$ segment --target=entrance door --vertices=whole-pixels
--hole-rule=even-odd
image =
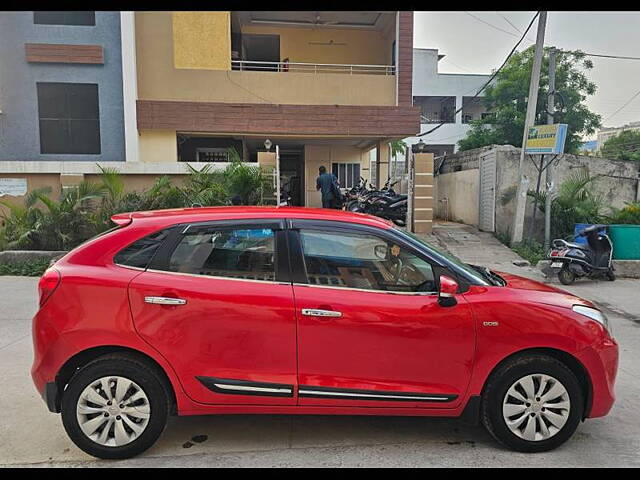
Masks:
[[[495,207],[496,161],[496,151],[491,151],[479,157],[479,229],[488,232],[495,232]]]
[[[437,280],[443,269],[392,236],[383,236],[357,227],[341,229],[319,222],[307,227],[300,220],[298,237],[302,248],[306,284],[294,283],[295,308],[298,319],[298,363],[299,405],[452,408],[457,406],[468,385],[472,369],[475,339],[472,313],[462,295],[457,296],[458,304],[452,307],[443,307],[438,304]],[[298,248],[296,240],[290,242],[294,250]]]
[[[281,185],[284,190],[288,192],[293,206],[304,206],[303,185],[303,153],[296,151],[289,152],[280,150],[280,169]]]
[[[132,281],[129,290],[131,308],[136,328],[140,335],[166,358],[175,370],[187,394],[198,402],[213,404],[240,404],[295,405],[294,391],[296,382],[296,330],[292,286],[288,280],[288,266],[286,244],[280,222],[258,223],[236,221],[235,225],[212,222],[178,229],[158,253],[151,266]]]

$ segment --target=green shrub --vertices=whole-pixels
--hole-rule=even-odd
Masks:
[[[612,209],[612,214],[607,218],[608,224],[635,224],[640,225],[640,202],[636,202],[634,203],[630,203],[622,209]]]
[[[0,276],[6,275],[17,276],[23,276],[40,277],[48,267],[50,263],[50,259],[36,259],[38,260],[33,260],[11,263],[0,263]]]
[[[120,172],[115,169],[100,166],[100,183],[83,182],[76,188],[64,189],[57,201],[50,198],[51,189],[47,187],[29,192],[22,206],[0,199],[0,204],[7,208],[9,212],[0,216],[0,250],[12,249],[25,250],[69,250],[90,238],[112,227],[111,217],[118,213],[198,206],[212,206],[229,205],[231,197],[239,195],[244,205],[258,205],[273,194],[270,176],[264,173],[260,167],[243,164],[235,149],[230,149],[231,162],[223,171],[206,164],[200,171],[187,164],[187,177],[181,186],[173,184],[169,176],[159,177],[151,188],[141,192],[125,192],[125,183]]]
[[[596,182],[597,176],[591,177],[587,169],[581,169],[575,172],[560,185],[556,194],[551,200],[551,238],[566,238],[573,235],[575,223],[584,223],[595,224],[600,223],[605,219],[602,211],[604,207],[604,199],[592,190],[592,183]],[[545,208],[546,192],[529,191],[528,195],[538,200],[537,206],[540,212],[544,213]]]
[[[534,267],[538,262],[546,257],[543,244],[540,243],[534,240],[527,240],[512,246],[511,249],[523,258],[528,261]]]

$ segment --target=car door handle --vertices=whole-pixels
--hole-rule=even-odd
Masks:
[[[179,298],[163,297],[148,296],[144,298],[145,303],[163,305],[173,305],[175,306],[180,305],[184,305],[188,302],[184,299]]]
[[[302,309],[302,315],[308,316],[323,317],[342,317],[342,312],[328,310],[314,309]]]

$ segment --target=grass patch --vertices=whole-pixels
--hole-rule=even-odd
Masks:
[[[526,242],[519,243],[512,246],[510,248],[523,258],[528,261],[534,267],[538,262],[546,257],[544,247],[541,243],[534,241],[524,241]]]
[[[40,277],[49,266],[50,262],[50,259],[44,258],[43,259],[31,260],[19,262],[7,263],[0,263],[0,276],[19,276]]]
[[[508,232],[496,232],[495,237],[503,244],[510,248],[533,266],[535,266],[539,261],[545,259],[546,255],[543,244],[534,240],[526,240],[520,243],[511,246],[510,236]]]

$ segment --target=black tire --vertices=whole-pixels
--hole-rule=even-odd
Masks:
[[[360,209],[359,204],[357,200],[353,200],[346,204],[346,210],[352,212],[356,212],[360,211]]]
[[[534,353],[512,358],[494,372],[488,380],[483,393],[481,416],[482,422],[490,434],[500,443],[510,449],[528,453],[549,451],[555,449],[569,439],[575,431],[583,416],[584,404],[584,395],[581,385],[573,372],[563,363],[552,357],[537,353]],[[522,438],[513,433],[506,424],[502,411],[502,407],[505,396],[510,387],[519,379],[532,374],[543,374],[552,376],[564,386],[569,396],[570,402],[569,416],[563,427],[554,435],[547,439],[536,441],[529,441]]]
[[[614,271],[610,269],[610,270],[607,271],[606,278],[610,281],[615,281],[616,279],[616,277]]]
[[[165,428],[168,414],[170,410],[170,396],[162,380],[156,371],[143,362],[125,354],[111,354],[97,358],[75,373],[64,392],[61,411],[63,425],[71,440],[82,450],[92,456],[104,459],[123,459],[135,456],[145,451],[155,443]],[[140,436],[126,445],[118,446],[105,446],[94,441],[84,434],[80,427],[76,413],[77,404],[82,391],[92,382],[106,376],[121,376],[133,381],[142,389],[148,398],[151,412],[148,424]]]
[[[560,282],[564,285],[569,285],[573,284],[576,278],[576,275],[565,266],[563,266],[561,270],[558,273],[558,278]]]

